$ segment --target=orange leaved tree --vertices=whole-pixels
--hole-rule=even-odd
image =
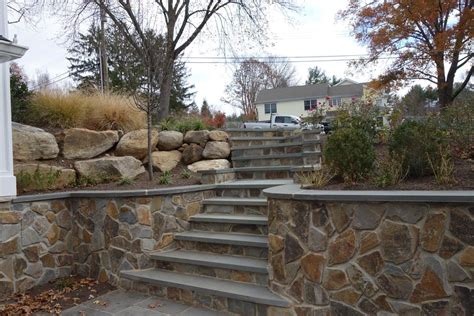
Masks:
[[[380,77],[378,82],[384,85],[391,84],[413,79],[425,79],[437,85],[439,101],[442,107],[448,106],[467,85],[474,71],[474,67],[471,60],[474,55],[472,50],[474,27],[474,21],[473,0],[350,0],[347,8],[339,13],[340,19],[348,19],[354,35],[359,42],[368,46],[369,50],[369,58],[360,61],[360,65],[377,62],[380,58],[388,54],[393,55],[385,72]],[[460,86],[455,89],[454,85],[456,72],[466,70],[466,76]]]

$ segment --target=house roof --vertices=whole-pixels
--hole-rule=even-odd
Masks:
[[[360,83],[354,84],[347,84],[330,87],[328,84],[319,84],[289,87],[283,88],[267,89],[260,91],[257,97],[256,103],[265,103],[281,101],[299,100],[313,98],[323,98],[327,96],[362,96],[364,84]]]

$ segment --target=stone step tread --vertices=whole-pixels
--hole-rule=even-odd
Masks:
[[[203,200],[203,205],[230,205],[235,206],[233,205],[255,206],[266,206],[267,204],[267,199],[265,198],[247,198],[227,197],[213,197],[215,198],[211,198]]]
[[[144,270],[122,271],[121,275],[129,279],[149,283],[165,286],[181,288],[208,294],[235,299],[258,304],[270,305],[282,307],[288,307],[290,303],[273,293],[265,287],[256,285],[224,280],[220,280],[212,278],[159,270],[157,269]]]
[[[286,138],[288,137],[278,136],[275,137],[261,136],[254,137],[256,136],[252,137],[229,137],[230,141],[264,141],[271,140],[280,141],[288,139]]]
[[[217,214],[199,214],[190,217],[190,221],[195,222],[199,222],[222,223],[241,224],[254,225],[267,225],[268,221],[267,216],[251,215],[239,215]]]
[[[191,241],[211,243],[220,244],[224,244],[242,246],[246,246],[262,248],[268,248],[268,237],[265,235],[245,234],[241,233],[225,233],[217,232],[195,231],[193,230],[175,234],[175,240]]]
[[[262,274],[267,274],[267,260],[237,256],[224,255],[211,253],[183,250],[173,250],[171,251],[151,253],[151,258],[160,261],[173,262],[218,268],[259,273]]]
[[[231,147],[232,152],[233,151],[238,150],[244,150],[261,149],[272,148],[289,147],[300,146],[312,144],[319,144],[322,142],[319,140],[304,140],[306,141],[294,142],[284,143],[268,144],[260,145],[240,146],[235,146]]]
[[[268,188],[268,187],[284,185],[290,184],[294,183],[292,179],[272,179],[258,180],[250,179],[248,180],[236,180],[217,184],[216,187],[218,189],[241,189],[264,188]]]
[[[298,158],[302,157],[302,153],[291,153],[287,154],[281,154],[261,155],[244,156],[240,157],[232,157],[232,161],[236,161],[255,160],[278,159],[293,158]]]

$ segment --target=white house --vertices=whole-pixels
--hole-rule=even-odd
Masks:
[[[16,180],[13,174],[12,132],[11,123],[11,110],[9,68],[9,61],[13,60],[20,57],[26,52],[27,48],[17,45],[9,40],[7,30],[8,22],[6,0],[0,0],[0,94],[0,183],[0,202],[8,200],[16,195]]]
[[[257,97],[256,103],[258,120],[269,120],[271,113],[276,113],[284,115],[306,116],[309,111],[323,105],[331,107],[335,109],[344,103],[349,103],[359,99],[366,99],[370,97],[374,99],[375,103],[379,106],[384,106],[388,98],[382,93],[378,93],[368,88],[366,83],[358,83],[349,79],[345,79],[333,87],[327,84],[319,84],[289,87],[285,88],[268,89],[260,91]]]

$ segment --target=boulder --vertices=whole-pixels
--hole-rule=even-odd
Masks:
[[[147,129],[140,129],[128,133],[123,136],[120,140],[114,153],[118,156],[132,156],[138,159],[142,159],[146,157],[147,153]],[[152,132],[152,148],[155,148],[158,142],[158,131],[154,130]]]
[[[184,138],[184,142],[189,144],[192,143],[199,144],[203,146],[209,139],[209,131],[205,130],[202,130],[198,131],[189,131],[185,134]]]
[[[28,163],[30,164],[15,164],[14,169],[14,173],[17,178],[17,184],[20,190],[24,192],[33,190],[56,189],[60,189],[74,184],[76,180],[76,173],[74,169],[70,169],[43,164]]]
[[[163,131],[159,133],[158,149],[164,151],[168,151],[180,148],[182,146],[183,142],[183,134],[179,132],[175,131]]]
[[[209,159],[218,159],[225,158],[229,157],[230,153],[230,147],[228,143],[227,142],[215,141],[211,141],[206,143],[206,145],[202,154],[204,158]]]
[[[196,162],[187,166],[188,169],[193,172],[196,172],[204,170],[212,170],[225,169],[230,168],[230,163],[228,160],[224,159],[217,159],[213,160],[205,160]]]
[[[125,156],[123,157],[105,157],[94,159],[75,162],[74,166],[80,177],[85,177],[92,180],[100,182],[115,180],[122,178],[127,178],[132,179],[145,172],[144,168],[141,161],[131,156]]]
[[[218,130],[214,130],[209,132],[209,139],[212,141],[227,141],[229,138],[229,136],[227,132]]]
[[[192,144],[185,147],[182,153],[182,157],[183,163],[187,165],[203,159],[202,158],[203,148],[200,146],[196,144]]]
[[[177,149],[172,151],[163,151],[153,152],[152,155],[152,165],[156,168],[163,172],[168,171],[170,171],[176,167],[180,161],[182,156],[181,151],[180,153]]]
[[[52,134],[46,132],[42,129],[13,122],[12,124],[13,136],[13,151],[14,159],[22,161],[29,160],[49,159],[53,159],[57,157],[59,152],[59,148],[55,138]]]
[[[93,158],[105,152],[113,147],[119,140],[119,136],[117,131],[101,131],[101,132],[80,128],[73,128],[65,131],[64,141],[63,154],[66,159],[88,159]]]

